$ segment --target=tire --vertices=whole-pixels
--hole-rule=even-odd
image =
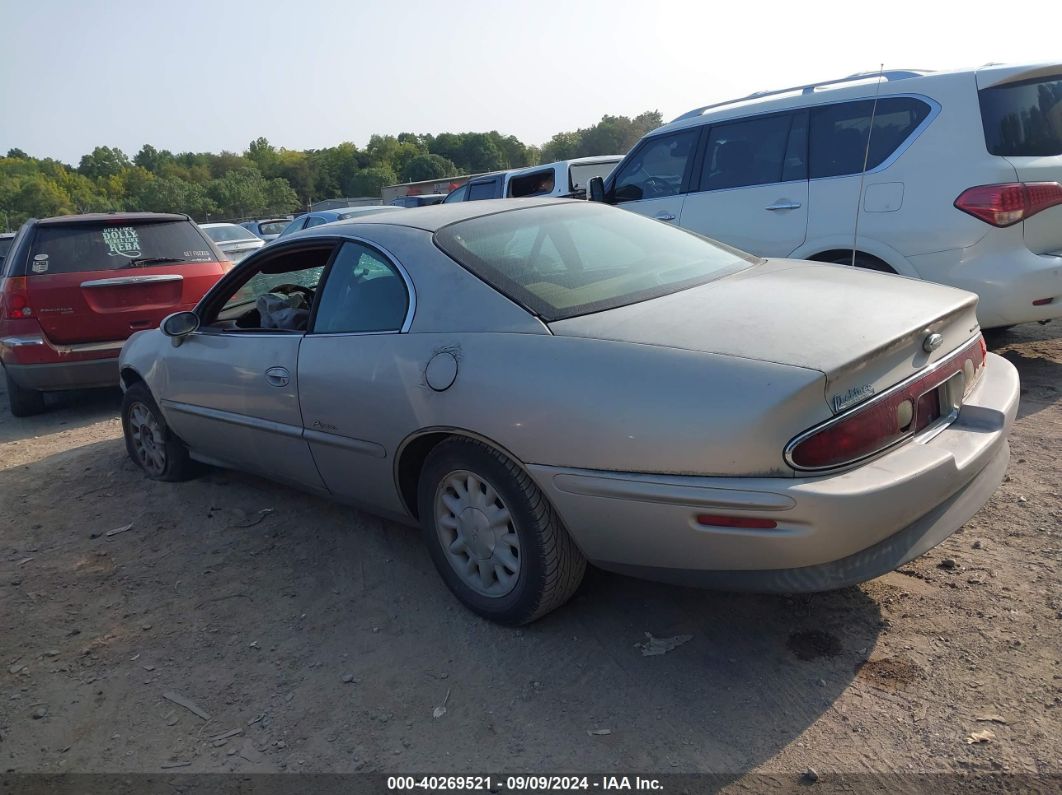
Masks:
[[[587,564],[553,508],[525,471],[501,453],[477,441],[453,437],[437,445],[426,459],[418,485],[418,509],[430,555],[445,583],[465,606],[483,617],[502,624],[520,625],[532,622],[565,603],[579,587]]]
[[[44,394],[40,391],[24,388],[15,383],[5,368],[6,387],[11,414],[16,417],[25,417],[41,413],[45,410]]]
[[[893,274],[897,273],[889,265],[878,259],[858,252],[855,257],[854,266],[857,268]],[[850,253],[842,257],[837,257],[829,261],[834,264],[851,266],[854,262]]]
[[[127,451],[130,457],[151,479],[170,482],[187,480],[194,474],[193,465],[186,447],[170,430],[150,392],[143,383],[136,383],[126,390],[123,399],[121,416]]]

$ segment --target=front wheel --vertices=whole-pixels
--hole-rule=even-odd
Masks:
[[[422,471],[418,491],[419,513],[430,555],[445,582],[462,603],[481,616],[503,624],[516,625],[529,623],[562,605],[574,594],[584,575],[586,562],[552,507],[528,475],[503,454],[477,441],[455,438],[440,443],[430,453]]]
[[[150,392],[144,384],[136,383],[128,388],[124,394],[122,408],[122,421],[127,451],[130,457],[151,479],[163,481],[180,481],[188,479],[192,474],[192,464],[187,450],[183,444],[168,428]]]

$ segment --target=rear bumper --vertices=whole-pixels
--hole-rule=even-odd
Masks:
[[[991,233],[976,245],[967,249],[957,249],[909,258],[912,264],[924,278],[941,282],[974,292],[979,296],[977,315],[982,329],[1062,318],[1062,256],[1051,254],[1037,254],[1029,250],[1014,230],[999,230],[1007,234]],[[1052,298],[1051,303],[1036,306],[1032,302]]]
[[[51,343],[39,333],[15,334],[0,337],[0,362],[16,384],[27,389],[45,391],[113,386],[118,384],[118,357],[125,340],[66,345]]]
[[[952,425],[928,442],[910,442],[874,461],[847,472],[816,478],[726,478],[643,475],[531,466],[527,468],[550,499],[587,558],[602,568],[659,580],[732,589],[772,591],[816,591],[846,586],[886,573],[932,548],[960,527],[986,502],[1004,477],[1009,457],[1007,438],[1018,407],[1018,377],[1008,361],[990,354],[988,367]],[[699,512],[774,519],[776,529],[738,529],[701,526],[695,519]]]
[[[24,388],[41,391],[55,391],[76,389],[119,386],[118,358],[113,358],[55,364],[21,365],[5,365],[4,368],[15,383]]]

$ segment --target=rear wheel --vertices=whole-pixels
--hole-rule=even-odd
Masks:
[[[587,564],[548,501],[527,474],[503,454],[477,441],[455,438],[440,443],[427,457],[419,482],[418,505],[426,542],[438,571],[459,600],[476,613],[491,620],[510,625],[526,624],[559,607],[573,595],[582,579]]]
[[[192,474],[192,463],[184,444],[170,431],[148,389],[143,383],[137,383],[127,389],[123,398],[122,419],[127,451],[131,459],[152,479],[164,481],[179,481],[188,479]]]
[[[39,391],[21,387],[12,379],[9,373],[5,369],[5,381],[11,414],[17,417],[25,417],[40,413],[45,410],[44,394]]]
[[[829,260],[833,264],[847,265],[870,270],[887,273],[896,273],[896,271],[883,261],[874,257],[859,252],[855,253],[854,264],[852,255],[850,252],[842,256],[836,256]]]

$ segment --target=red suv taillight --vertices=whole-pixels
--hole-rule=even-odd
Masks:
[[[33,316],[33,311],[29,303],[27,277],[8,277],[2,281],[2,287],[0,287],[0,305],[4,317],[10,319],[21,319]]]
[[[1038,182],[1034,183],[1012,183],[977,186],[964,191],[954,202],[955,207],[997,227],[1007,227],[1026,219],[1048,208],[1062,203],[1062,185],[1057,182]]]
[[[881,452],[903,440],[920,432],[933,422],[951,412],[973,387],[985,366],[987,351],[982,335],[939,363],[929,372],[903,383],[883,394],[797,437],[787,445],[785,458],[797,470],[826,470],[852,464]],[[962,395],[949,395],[946,383],[960,372],[964,374]],[[954,405],[944,406],[945,400],[954,401]]]

